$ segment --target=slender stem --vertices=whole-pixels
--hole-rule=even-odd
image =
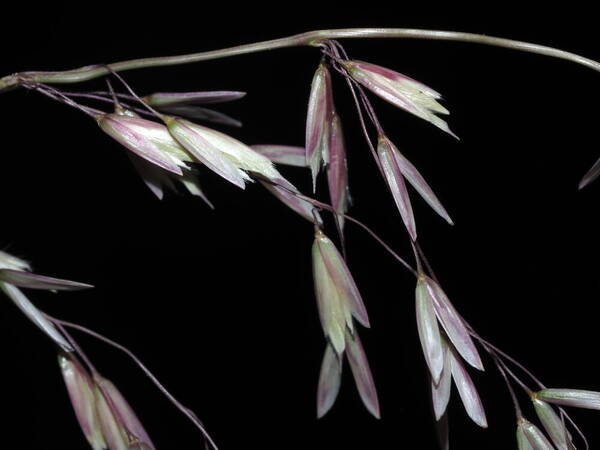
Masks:
[[[92,374],[98,374],[97,370],[91,361],[83,351],[79,345],[61,323],[48,315],[44,314],[48,319],[54,323],[75,350],[75,351],[84,362]]]
[[[498,357],[496,356],[495,358],[506,372],[510,375],[513,380],[517,382],[522,389],[531,397],[533,395],[533,391],[518,378],[514,373],[507,365],[507,364]]]
[[[121,105],[109,79],[106,79],[106,82],[111,96],[114,104],[115,109],[121,109]]]
[[[414,243],[411,239],[411,246],[417,267],[417,270],[420,277],[421,275],[422,273],[423,275],[423,269],[421,261],[419,255],[415,246],[415,241]]]
[[[94,93],[64,91],[60,90],[63,94],[69,97],[81,98],[85,98],[93,100],[111,103],[115,103],[112,99],[107,96],[104,96]]]
[[[106,100],[112,98],[112,93],[108,91],[99,91],[81,92],[67,91],[61,90],[65,95],[74,96],[79,96],[83,94],[90,95],[92,96],[90,98],[98,99],[102,98]],[[118,92],[114,92],[114,94],[118,99],[135,100],[137,99],[130,95]]]
[[[379,136],[384,135],[383,130],[363,89],[358,83],[354,81],[346,69],[341,65],[342,57],[347,60],[348,56],[342,45],[335,41],[328,41],[330,53],[326,49],[321,50],[331,58],[332,65],[335,70],[340,73],[347,83],[355,104],[362,130],[377,166],[384,180],[385,176],[375,149],[368,132],[365,119],[362,111],[363,107],[375,127]],[[357,92],[360,96],[360,102]]]
[[[332,66],[341,74],[347,83],[349,89],[356,107],[357,113],[362,130],[374,160],[383,178],[385,179],[385,174],[378,157],[377,152],[369,134],[362,109],[366,106],[360,102],[356,91],[362,89],[359,85],[352,80],[350,76],[344,68],[340,67],[336,60],[332,60],[333,62]],[[370,111],[364,111],[368,113]]]
[[[289,190],[288,191],[297,197],[308,202],[317,207],[325,209],[336,215],[344,217],[347,220],[354,223],[365,230],[369,234],[389,253],[417,278],[418,275],[417,271],[394,251],[391,248],[388,244],[366,225],[360,221],[348,215],[336,211],[332,206],[306,196]],[[283,189],[287,189],[283,186],[277,185]]]
[[[347,53],[343,47],[340,43],[334,40],[331,40],[330,42],[332,46],[336,48],[339,54],[340,53],[344,59],[349,59],[349,57]]]
[[[77,109],[89,116],[93,118],[99,113],[102,112],[93,108],[82,105],[74,101],[57,90],[50,86],[41,84],[41,85],[34,84],[36,85],[26,85],[27,89],[32,89],[39,93],[40,93],[61,103],[68,105]]]
[[[152,373],[129,349],[118,343],[94,331],[82,326],[55,318],[45,314],[45,316],[55,324],[75,329],[92,336],[123,352],[135,362],[145,374],[170,401],[195,424],[202,433],[208,442],[210,443],[214,450],[219,450],[216,444],[212,439],[204,427],[203,423],[200,421],[193,411],[183,405],[166,389]]]
[[[231,47],[218,50],[173,56],[136,59],[113,63],[108,66],[101,65],[87,66],[67,71],[55,72],[27,72],[11,75],[0,79],[0,91],[12,89],[20,84],[25,79],[49,83],[77,83],[93,79],[110,73],[110,71],[121,71],[152,67],[172,66],[222,58],[283,48],[303,46],[318,46],[324,41],[334,39],[367,38],[395,38],[452,41],[474,43],[506,48],[548,56],[573,62],[600,72],[600,62],[569,52],[546,46],[515,40],[464,32],[400,28],[351,28],[312,31],[287,37]]]
[[[260,179],[265,182],[276,186],[294,196],[311,204],[316,208],[324,209],[332,213],[333,215],[343,217],[349,221],[356,224],[373,237],[376,241],[408,270],[416,277],[418,277],[417,271],[394,251],[392,249],[388,244],[366,225],[360,221],[348,215],[342,213],[336,210],[330,205],[304,195],[285,186],[277,183],[270,179],[255,174],[255,177]],[[320,224],[317,217],[315,215],[315,231],[320,230]],[[316,213],[313,209],[313,215]]]
[[[101,95],[101,93],[86,93],[80,92],[60,91],[65,95],[69,97],[80,98],[85,98],[102,102],[114,104],[114,100],[105,96]],[[126,103],[120,100],[118,105],[126,109],[146,116],[155,117],[155,114],[150,112],[146,108],[142,109],[134,106],[129,103]],[[128,98],[133,99],[133,97],[122,94],[116,93],[116,98]]]
[[[469,333],[476,339],[485,346],[490,348],[503,357],[509,361],[521,370],[527,375],[542,389],[546,388],[544,384],[537,378],[524,366],[505,352],[501,350],[483,338],[477,333],[469,325]]]
[[[140,104],[147,109],[158,118],[162,120],[164,119],[164,116],[157,111],[148,104],[141,99],[123,78],[123,77],[109,67],[108,69],[112,75],[118,79],[121,83]]]
[[[413,244],[421,258],[421,260],[425,265],[429,274],[429,275],[436,283],[440,284],[438,279],[429,261],[421,247],[418,241],[415,241]]]
[[[385,133],[378,119],[374,109],[367,96],[362,86],[361,86],[353,79],[348,74],[348,80],[352,82],[357,88],[357,90],[360,95],[362,104],[363,104],[368,115],[375,127],[379,136],[384,136]]]
[[[407,269],[416,277],[418,277],[418,275],[414,268],[403,259],[396,253],[380,238],[374,233],[371,229],[361,222],[347,215],[343,214],[346,219],[356,224],[362,228],[374,238],[381,245],[396,259]]]
[[[523,417],[521,409],[515,393],[506,374],[501,362],[498,358],[494,358],[494,363],[495,361],[496,366],[503,378],[510,394],[515,410],[517,421]]]
[[[369,134],[368,131],[362,110],[361,104],[358,99],[355,89],[355,87],[352,82],[348,77],[345,77],[355,104],[362,130],[372,155],[379,170],[383,178],[385,179],[385,174],[382,167],[378,157],[377,152]]]
[[[583,441],[585,445],[586,450],[589,450],[589,444],[586,437],[582,431],[573,420],[566,412],[562,407],[558,407],[559,410],[561,414],[561,418],[564,423],[564,418],[566,418],[574,429],[575,429]]]

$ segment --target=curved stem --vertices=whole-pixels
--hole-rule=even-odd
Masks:
[[[96,109],[82,105],[74,101],[59,91],[48,85],[38,84],[30,86],[26,84],[25,87],[32,89],[39,93],[59,102],[75,108],[87,115],[94,118],[101,112]]]
[[[369,134],[364,117],[362,110],[361,104],[358,98],[356,91],[358,87],[353,84],[351,79],[347,76],[344,77],[347,83],[354,101],[363,133],[367,142],[372,155],[377,166],[384,180],[385,178],[385,174],[382,167],[378,157],[377,152]]]
[[[436,283],[440,284],[438,279],[429,261],[421,247],[418,241],[415,241],[413,244],[417,251],[421,261],[423,262],[427,270],[429,275]]]
[[[561,414],[561,418],[562,418],[564,423],[564,418],[566,418],[579,435],[582,440],[583,440],[586,450],[589,450],[590,447],[586,437],[582,431],[573,420],[566,412],[562,407],[558,407],[559,410]]]
[[[73,347],[75,351],[83,361],[87,367],[90,372],[95,375],[99,374],[97,370],[91,361],[83,351],[79,345],[61,323],[57,321],[53,318],[46,314],[44,315],[53,322]]]
[[[118,79],[121,83],[129,92],[137,102],[138,102],[155,116],[159,119],[164,120],[164,116],[157,111],[148,104],[141,99],[124,79],[115,71],[112,68],[108,67],[108,69],[112,75]]]
[[[123,352],[133,360],[145,374],[168,399],[184,414],[193,422],[213,448],[214,450],[218,450],[218,447],[206,430],[203,424],[199,419],[194,412],[179,402],[160,382],[153,374],[129,349],[118,343],[100,334],[85,327],[66,321],[55,318],[45,314],[48,319],[54,323],[63,327],[68,327],[90,335]]]
[[[260,177],[260,179],[273,185],[279,187],[294,196],[309,203],[315,207],[327,210],[333,215],[337,217],[343,217],[347,220],[357,225],[369,234],[374,239],[392,256],[417,278],[418,275],[417,271],[394,251],[388,244],[366,225],[357,219],[335,210],[332,206],[292,190],[281,184],[276,183],[269,179]],[[315,217],[315,226],[318,227],[318,221]]]
[[[501,350],[483,338],[478,334],[474,331],[472,327],[468,326],[469,332],[471,335],[483,345],[492,349],[493,351],[509,361],[521,370],[543,390],[547,387],[527,369],[524,365],[520,363],[505,352]]]
[[[101,92],[92,92],[88,93],[80,92],[60,91],[68,97],[79,98],[84,98],[106,103],[115,104],[114,100],[106,96],[103,96]],[[140,114],[148,116],[155,117],[154,113],[149,112],[146,108],[142,109],[134,106],[129,103],[126,103],[122,101],[119,101],[118,104],[126,109]],[[127,98],[131,97],[123,94],[115,93],[116,99],[128,97]]]
[[[509,381],[501,362],[496,358],[494,358],[494,361],[498,370],[502,376],[504,380],[510,395],[515,411],[516,416],[518,421],[523,417],[521,409],[515,393],[512,386]]]
[[[411,240],[411,246],[417,267],[417,271],[419,275],[419,277],[421,277],[423,273],[423,269],[420,257],[415,246],[416,242]]]
[[[388,244],[384,241],[367,226],[361,222],[354,218],[345,214],[340,214],[347,220],[354,223],[360,227],[364,230],[370,235],[390,254],[408,270],[416,277],[418,277],[418,274],[412,266],[411,266],[395,252],[391,248]],[[317,205],[324,206],[319,201]],[[335,210],[331,210],[332,213],[336,214]]]
[[[512,49],[562,59],[600,71],[600,62],[569,52],[546,46],[515,40],[464,32],[400,28],[349,28],[311,31],[287,37],[211,51],[174,56],[137,59],[113,63],[108,66],[100,65],[87,66],[67,71],[51,72],[26,72],[10,75],[0,79],[0,92],[19,86],[23,80],[51,83],[77,83],[93,79],[110,73],[111,70],[116,72],[151,67],[171,66],[191,63],[283,48],[302,46],[318,46],[324,41],[332,39],[371,38],[394,38],[454,41],[481,44]]]
[[[518,378],[502,359],[496,356],[495,358],[499,363],[502,367],[511,377],[527,394],[527,395],[531,397],[533,395],[533,391]]]

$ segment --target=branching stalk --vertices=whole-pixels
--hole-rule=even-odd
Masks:
[[[384,134],[383,129],[361,85],[355,81],[341,64],[341,59],[347,59],[347,55],[336,39],[373,38],[390,38],[453,41],[480,44],[517,50],[566,60],[600,72],[600,62],[569,52],[546,46],[515,40],[463,32],[399,28],[350,28],[312,31],[286,37],[216,50],[182,55],[136,59],[104,65],[91,65],[65,71],[34,71],[17,73],[0,78],[0,93],[19,87],[33,89],[48,97],[78,109],[94,118],[100,111],[77,103],[71,96],[112,103],[120,108],[119,98],[140,103],[143,108],[130,106],[135,110],[147,115],[146,110],[161,120],[165,117],[143,101],[123,79],[119,72],[137,69],[180,65],[284,48],[308,46],[321,48],[323,54],[330,58],[331,66],[342,74],[349,86],[357,109],[361,127],[379,170],[384,174],[374,142],[369,133],[369,122],[376,130],[380,139]],[[85,327],[44,315],[49,321],[46,331],[52,338],[54,331],[53,324],[58,329],[54,340],[60,345],[64,336],[64,349],[71,351],[71,345],[94,373],[94,367],[69,333],[66,328],[78,330],[94,337],[124,352],[134,361],[166,397],[198,427],[209,444],[216,450],[217,447],[196,415],[172,396],[169,392],[129,349]],[[506,384],[519,421],[522,417],[521,409],[513,386],[514,382],[531,396],[536,394],[512,371],[515,367],[523,372],[540,388],[546,388],[526,367],[478,335],[460,315],[469,334],[489,353]],[[358,220],[337,211],[330,205],[308,197],[270,180],[265,180],[312,205],[315,223],[318,228],[317,210],[323,209],[332,213],[336,219],[343,217],[362,228],[376,240],[391,255],[415,276],[422,274],[425,268],[435,281],[435,275],[422,249],[416,240],[411,242],[416,264],[416,270],[395,252],[374,231]],[[116,94],[108,81],[109,92],[75,93],[61,91],[46,84],[73,84],[91,80],[111,74],[122,83],[129,94]],[[587,442],[573,421],[559,408],[563,422],[567,419]],[[345,247],[344,237],[338,224],[344,257]]]
[[[319,46],[324,41],[335,39],[374,38],[391,38],[454,41],[481,44],[533,53],[566,60],[600,72],[600,63],[580,55],[550,47],[522,41],[471,33],[435,30],[399,28],[349,28],[312,31],[282,38],[231,47],[223,49],[175,56],[144,58],[113,63],[109,65],[92,65],[66,71],[44,72],[37,71],[14,74],[0,79],[0,92],[18,87],[24,81],[51,83],[78,83],[94,79],[111,73],[143,68],[172,66],[222,58],[283,48],[306,46]]]
[[[497,358],[494,358],[494,361],[498,370],[502,376],[504,380],[510,395],[515,410],[516,418],[517,416],[517,421],[523,417],[521,409],[515,393],[513,388],[509,381],[502,364]]]

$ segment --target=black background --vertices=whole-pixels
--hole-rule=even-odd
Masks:
[[[159,203],[136,176],[121,148],[80,113],[30,92],[16,91],[0,96],[0,140],[1,248],[31,260],[37,272],[92,283],[97,289],[78,293],[31,292],[30,298],[42,309],[97,330],[131,348],[177,396],[200,416],[222,449],[245,448],[436,448],[428,402],[428,387],[414,320],[414,279],[361,230],[348,225],[349,263],[369,310],[373,329],[361,331],[379,391],[383,418],[377,422],[363,409],[350,377],[345,377],[337,404],[323,420],[315,420],[315,390],[324,343],[313,296],[310,254],[312,227],[254,184],[242,192],[206,170],[202,172],[203,187],[218,209],[213,212],[196,198],[171,196]],[[415,196],[413,200],[421,243],[452,301],[478,332],[526,364],[548,385],[599,390],[596,304],[600,285],[597,274],[599,182],[579,192],[577,182],[598,157],[598,74],[581,66],[540,56],[468,44],[401,40],[344,41],[351,56],[402,71],[442,92],[458,142],[429,125],[376,99],[372,100],[390,137],[429,181],[457,224],[450,228]],[[16,7],[3,14],[1,72],[56,70],[141,57],[209,50],[323,28],[368,26],[413,27],[468,31],[538,42],[600,59],[594,15],[574,3],[552,11],[505,6],[441,10],[427,4],[415,9],[364,4],[352,8],[330,5],[190,6],[173,2],[157,7],[130,8],[108,4],[68,9]],[[138,92],[228,89],[248,91],[247,97],[220,109],[244,121],[242,130],[226,130],[248,144],[271,143],[302,145],[309,83],[320,56],[317,50],[299,47],[178,67],[125,72],[124,76]],[[71,410],[50,343],[5,298],[0,304],[0,336],[4,350],[0,373],[3,390],[3,440],[25,448],[86,448]],[[366,222],[410,261],[410,251],[399,215],[372,162],[343,80],[334,80],[336,106],[345,125],[354,216]],[[99,369],[119,386],[139,414],[158,448],[200,448],[200,436],[123,354],[85,336],[76,335]],[[466,418],[455,390],[450,408],[452,446],[458,448],[514,448],[514,414],[505,388],[489,359],[486,374],[473,373],[488,414],[489,431],[480,430]],[[600,442],[597,411],[572,412],[594,443]],[[283,168],[285,175],[307,193],[310,186],[307,171]],[[328,199],[322,183],[320,199]]]

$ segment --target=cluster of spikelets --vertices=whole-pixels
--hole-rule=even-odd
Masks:
[[[343,361],[347,359],[360,396],[368,411],[376,417],[380,416],[377,391],[355,321],[368,328],[370,324],[365,306],[345,260],[322,230],[322,221],[310,198],[303,196],[273,167],[272,163],[310,168],[314,191],[320,167],[325,167],[331,206],[342,242],[345,215],[349,205],[348,169],[341,119],[335,109],[330,72],[327,64],[321,62],[313,78],[308,108],[305,147],[265,145],[250,147],[224,134],[179,117],[162,116],[162,124],[121,111],[99,117],[98,121],[103,130],[144,160],[145,169],[140,172],[150,187],[166,183],[165,179],[179,179],[189,187],[194,181],[187,163],[199,162],[241,189],[252,178],[257,179],[284,203],[317,226],[312,252],[314,282],[320,320],[327,343],[320,372],[317,396],[317,416],[322,417],[333,406],[341,385]],[[437,282],[423,273],[417,273],[416,314],[419,336],[430,375],[432,403],[436,420],[441,421],[445,416],[453,380],[467,413],[476,424],[486,428],[487,420],[481,400],[464,363],[482,371],[483,366],[468,325],[456,310]],[[440,94],[425,85],[397,72],[369,63],[338,59],[339,71],[354,83],[454,136],[445,122],[437,115],[449,113],[439,102]],[[451,225],[450,216],[421,174],[390,140],[377,123],[376,161],[391,193],[411,240],[416,242],[417,232],[406,180],[434,210]],[[157,108],[174,108],[197,101],[199,96],[210,93],[187,93],[183,94],[156,94],[143,98],[148,104]],[[520,417],[518,423],[518,441],[522,449],[528,441],[534,450],[541,448],[536,442],[544,435],[531,423]],[[541,407],[543,391],[533,399],[539,415],[556,445],[559,434],[548,423],[558,424],[552,406]],[[163,175],[151,181],[147,174],[152,170]],[[194,192],[206,199],[197,185]],[[180,109],[178,113],[191,113]],[[228,100],[225,95],[218,100]]]
[[[379,418],[379,407],[372,375],[352,318],[369,328],[369,322],[363,302],[344,261],[331,241],[319,230],[313,245],[313,263],[316,292],[321,320],[328,343],[322,364],[318,394],[318,415],[322,416],[332,405],[339,388],[342,363],[342,356],[346,353],[362,400],[372,414]],[[445,295],[433,280],[420,275],[417,287],[417,316],[421,340],[432,376],[433,394],[437,419],[442,416],[448,402],[451,373],[469,414],[479,425],[486,426],[485,415],[472,381],[461,363],[461,357],[478,369],[484,368],[464,323]],[[342,219],[348,204],[348,181],[346,157],[339,115],[335,112],[330,73],[325,63],[320,63],[313,79],[308,111],[306,139],[306,164],[312,171],[313,187],[321,165],[326,166],[330,198],[333,208]],[[399,73],[368,63],[347,60],[340,63],[349,77],[384,99],[449,132],[447,125],[435,113],[448,114],[447,110],[438,103],[439,94],[426,86]],[[450,217],[420,173],[379,129],[377,155],[379,164],[411,239],[416,240],[416,227],[405,179],[409,181],[421,196],[444,218],[452,224]],[[436,313],[447,334],[440,334]],[[338,220],[339,229],[343,229],[343,220]]]
[[[135,167],[147,185],[161,199],[165,188],[174,189],[174,182],[180,182],[193,194],[201,197],[212,206],[200,188],[193,165],[200,163],[241,189],[247,182],[256,179],[288,206],[314,224],[317,229],[313,246],[313,271],[319,315],[327,342],[319,379],[317,412],[320,418],[331,408],[339,391],[344,354],[348,360],[361,397],[368,410],[379,418],[379,405],[375,386],[354,320],[366,327],[370,326],[365,306],[344,259],[331,240],[321,231],[322,221],[310,198],[303,196],[279,172],[272,163],[308,167],[312,170],[313,186],[321,165],[326,167],[330,197],[339,232],[343,236],[344,219],[349,203],[346,153],[340,119],[334,107],[330,73],[327,65],[321,63],[313,79],[308,109],[305,147],[279,146],[268,145],[251,147],[225,134],[181,117],[197,118],[235,125],[235,121],[196,105],[232,100],[241,97],[244,93],[233,92],[158,93],[143,97],[142,101],[153,113],[153,120],[144,118],[134,110],[115,101],[114,112],[93,114],[100,128],[126,148]],[[435,91],[403,75],[372,64],[346,60],[342,64],[347,76],[387,100],[449,132],[446,123],[435,115],[448,113],[437,101],[440,97]],[[416,229],[405,182],[406,178],[431,206],[451,224],[450,218],[431,189],[417,170],[381,132],[378,141],[378,161],[411,238],[416,240]],[[88,375],[75,358],[61,355],[61,365],[77,375],[79,390],[97,392],[92,397],[79,395],[90,403],[98,402],[98,391],[105,398],[98,375]],[[33,306],[28,314],[68,353],[74,349],[42,314],[32,317]],[[456,335],[450,330],[451,339],[443,347],[446,360],[451,360],[456,348],[464,353],[465,341],[458,346],[451,340]],[[442,371],[436,368],[435,383],[439,382]],[[455,379],[465,372],[456,369]],[[443,373],[450,373],[448,364]],[[82,408],[76,401],[75,410]],[[82,423],[85,431],[90,426]]]
[[[517,411],[517,440],[519,450],[576,450],[572,435],[568,429],[568,424],[582,436],[586,449],[590,447],[585,438],[577,426],[561,407],[562,406],[600,410],[600,392],[574,389],[549,389],[543,387],[539,392],[529,392],[530,399],[533,405],[536,415],[546,433],[545,435],[537,426],[526,419],[521,411]]]
[[[348,361],[359,394],[367,410],[375,417],[380,417],[379,400],[367,358],[359,337],[357,323],[369,329],[370,323],[364,303],[344,258],[323,231],[323,222],[318,211],[324,204],[303,195],[278,172],[273,163],[310,168],[314,192],[320,168],[325,167],[331,207],[342,246],[344,242],[344,225],[350,201],[346,153],[341,120],[334,106],[330,67],[334,68],[345,77],[352,89],[360,112],[360,100],[377,132],[376,146],[372,148],[377,165],[391,193],[413,245],[417,242],[417,232],[406,180],[435,211],[451,225],[450,216],[421,174],[387,137],[364,93],[363,88],[454,136],[441,116],[449,112],[438,101],[442,96],[428,86],[387,68],[341,57],[334,42],[323,45],[325,57],[314,74],[308,105],[305,147],[271,145],[249,146],[223,133],[183,118],[193,118],[237,126],[238,121],[197,105],[233,100],[244,95],[239,92],[158,93],[137,99],[152,113],[153,121],[142,117],[139,108],[122,106],[113,92],[114,112],[106,113],[89,108],[101,129],[129,150],[132,162],[147,185],[159,198],[163,198],[165,188],[174,190],[176,181],[212,206],[199,186],[194,164],[201,164],[243,190],[247,182],[257,180],[290,208],[315,225],[315,235],[312,250],[313,277],[320,321],[327,341],[320,372],[317,396],[317,414],[320,418],[332,408],[340,389],[344,360]],[[154,446],[135,414],[114,385],[103,377],[85,359],[87,369],[80,363],[73,340],[50,318],[36,309],[18,288],[69,290],[91,287],[84,284],[32,274],[26,262],[0,251],[0,287],[30,319],[60,347],[59,363],[81,428],[94,450],[153,450]],[[486,428],[487,420],[482,403],[465,364],[482,371],[483,365],[473,338],[475,334],[454,307],[436,280],[422,272],[418,264],[416,293],[416,316],[419,336],[431,381],[431,396],[436,422],[445,417],[453,380],[467,413],[476,424]],[[550,404],[600,409],[600,392],[541,387],[538,392],[528,391],[538,417],[548,437],[535,425],[524,418],[517,404],[517,442],[520,450],[570,450],[575,448],[565,418],[577,429],[561,408],[556,409]],[[600,166],[598,162],[582,181],[582,187],[600,174]],[[497,366],[504,375],[506,366]],[[55,97],[55,90],[45,92]]]
[[[272,162],[311,168],[314,189],[319,168],[326,167],[329,193],[339,232],[343,234],[344,218],[349,202],[346,153],[341,122],[334,105],[330,72],[326,63],[321,63],[313,78],[308,108],[305,147],[279,146],[248,146],[220,132],[176,116],[156,114],[163,122],[144,119],[126,109],[118,108],[114,113],[97,115],[97,120],[103,130],[136,155],[134,160],[140,174],[157,195],[162,196],[162,191],[157,188],[178,179],[189,187],[194,181],[189,163],[201,163],[231,183],[242,188],[253,178],[257,179],[283,202],[317,226],[313,250],[313,271],[320,319],[328,342],[322,364],[318,393],[318,416],[322,416],[333,404],[340,386],[343,356],[347,355],[360,395],[368,410],[378,418],[379,414],[377,395],[366,357],[352,317],[365,327],[370,327],[365,307],[344,260],[333,243],[321,230],[321,219],[309,200],[301,195],[273,166]],[[420,83],[396,72],[368,63],[346,60],[340,63],[348,77],[386,100],[450,133],[447,124],[435,114],[449,113],[438,101],[440,94]],[[451,219],[432,190],[418,171],[380,130],[377,148],[378,163],[412,240],[416,240],[416,228],[405,180],[409,182],[433,209],[451,224]],[[182,107],[203,101],[207,93],[182,93],[178,94],[154,94],[143,98],[144,102],[162,112],[189,114],[191,110]],[[449,362],[453,353],[463,354],[468,343],[471,356],[477,354],[463,325],[460,344],[444,344]],[[454,375],[462,395],[473,384],[455,356]],[[454,338],[461,319],[455,313],[449,335]],[[233,99],[233,93],[223,93],[221,97],[212,92],[213,98],[222,102]],[[476,414],[478,423],[485,425],[485,418],[480,404]],[[437,384],[442,372],[440,367],[432,380]],[[473,357],[469,362],[481,369],[481,362]],[[205,197],[196,183],[194,192]],[[438,346],[442,349],[442,341],[438,332]],[[444,373],[451,373],[449,364]],[[470,406],[470,412],[477,408]]]
[[[313,187],[321,164],[326,166],[330,199],[336,213],[341,214],[346,212],[348,204],[348,182],[346,158],[341,122],[334,106],[330,72],[326,64],[322,63],[317,69],[313,78],[307,118],[306,143],[306,161],[313,175]],[[426,86],[404,75],[376,65],[357,61],[344,60],[340,62],[346,76],[363,86],[387,101],[433,124],[451,134],[446,122],[435,114],[448,114],[446,109],[438,103],[439,94]],[[385,135],[378,125],[377,162],[395,201],[405,225],[412,239],[416,240],[417,235],[414,217],[405,181],[406,179],[431,207],[447,221],[453,223],[443,206],[419,172]],[[343,223],[343,217],[339,220]]]
[[[375,386],[352,317],[364,326],[370,327],[365,307],[344,261],[330,240],[319,229],[313,245],[313,263],[316,292],[321,320],[328,343],[322,364],[318,394],[318,415],[322,416],[332,405],[339,388],[342,363],[342,356],[346,353],[362,400],[372,414],[379,418],[379,408]],[[461,356],[478,369],[483,368],[474,345],[462,320],[434,281],[423,276],[418,279],[417,298],[419,328],[428,363],[432,371],[433,392],[437,415],[441,416],[446,408],[450,391],[447,382],[452,373],[468,412],[479,425],[486,426],[485,414],[471,380],[460,361]],[[308,110],[306,136],[306,165],[312,171],[313,189],[321,166],[326,168],[331,205],[337,216],[338,232],[343,236],[344,217],[349,203],[346,154],[340,118],[335,109],[330,72],[326,63],[322,62],[317,69],[313,78]],[[382,98],[452,134],[446,123],[436,115],[449,112],[437,102],[441,95],[426,86],[404,75],[376,65],[358,61],[338,60],[339,71],[352,82],[368,89]],[[376,123],[378,134],[376,156],[378,165],[397,206],[412,241],[416,241],[417,235],[414,217],[405,180],[409,182],[431,207],[447,221],[452,222],[447,212],[419,172],[385,135],[380,125]],[[434,311],[434,304],[439,306],[440,320],[447,334],[442,338]],[[425,281],[429,287],[428,291],[424,290]]]
[[[114,384],[96,372],[90,374],[72,354],[60,354],[59,359],[59,364],[77,419],[84,434],[89,443],[94,450],[154,450],[155,448],[150,438],[133,410]]]
[[[379,405],[373,378],[353,320],[369,328],[369,321],[364,304],[344,260],[328,238],[318,229],[313,246],[313,265],[316,293],[322,326],[328,342],[322,364],[317,399],[317,409],[319,418],[330,409],[339,391],[342,367],[342,356],[346,355],[363,403],[374,416],[379,417]],[[431,399],[436,420],[443,428],[453,380],[468,416],[479,426],[487,428],[487,420],[481,400],[464,363],[480,371],[484,368],[473,338],[474,332],[459,314],[437,282],[422,272],[417,272],[416,315],[419,336],[431,381]],[[343,242],[343,219],[349,203],[347,166],[340,116],[336,113],[333,99],[331,77],[327,63],[321,62],[314,75],[309,103],[306,136],[306,165],[312,171],[313,189],[321,166],[326,168],[331,205],[338,218],[337,225]],[[429,122],[455,137],[446,124],[437,114],[449,114],[438,102],[441,96],[431,88],[404,75],[373,64],[337,58],[333,55],[338,71],[359,89],[365,88],[387,101]],[[566,417],[575,430],[580,431],[561,408],[558,414],[551,404],[600,409],[600,393],[580,390],[545,388],[538,392],[527,391],[549,439],[535,425],[524,418],[517,404],[517,442],[520,450],[570,450],[575,448],[565,422]],[[411,240],[415,243],[418,236],[405,179],[435,211],[451,225],[450,216],[420,173],[389,139],[371,110],[370,114],[377,131],[376,161],[392,195]],[[600,165],[596,164],[584,178],[582,187],[600,174]],[[441,445],[446,449],[448,444],[447,435],[442,437]]]
[[[257,153],[241,142],[223,133],[177,116],[158,114],[163,123],[143,118],[130,110],[118,106],[113,113],[97,115],[96,119],[102,130],[119,142],[137,156],[134,160],[139,171],[145,181],[159,197],[162,197],[162,186],[171,186],[173,179],[182,182],[192,193],[203,196],[202,192],[197,183],[190,163],[201,163],[235,185],[243,189],[251,174],[261,176],[275,183],[282,177],[269,159]],[[225,101],[240,97],[242,93],[232,92],[154,94],[144,98],[147,104],[161,110],[185,112],[189,114],[196,110],[189,109],[189,103],[205,101],[208,93],[216,100]],[[188,106],[186,110],[175,109],[176,106]]]

